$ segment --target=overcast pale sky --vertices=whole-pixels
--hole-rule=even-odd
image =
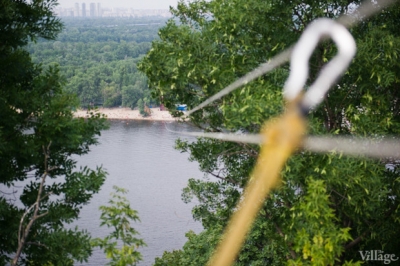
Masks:
[[[87,7],[91,3],[100,3],[102,7],[127,7],[137,9],[169,9],[169,6],[173,6],[176,7],[178,0],[58,0],[59,6],[66,8],[74,7],[75,2],[80,4],[85,3]]]

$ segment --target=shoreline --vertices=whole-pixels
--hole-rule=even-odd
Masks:
[[[121,120],[139,120],[162,121],[177,121],[178,119],[171,116],[170,111],[162,111],[158,108],[150,108],[151,112],[151,116],[143,117],[139,112],[139,110],[133,110],[129,108],[122,108],[116,107],[118,108],[99,108],[95,110],[90,110],[98,113],[106,115],[106,119]],[[73,112],[75,117],[80,117],[84,118],[88,117],[88,110],[79,109]]]

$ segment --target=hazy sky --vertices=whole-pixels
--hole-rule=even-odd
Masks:
[[[73,7],[75,3],[79,3],[80,4],[85,2],[87,7],[89,3],[101,3],[101,7],[127,7],[137,9],[169,9],[169,6],[173,6],[176,7],[177,0],[58,0],[59,6],[66,8]]]

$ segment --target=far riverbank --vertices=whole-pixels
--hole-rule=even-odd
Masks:
[[[162,111],[158,108],[150,108],[151,112],[151,116],[144,117],[140,114],[139,110],[133,110],[129,108],[98,108],[96,111],[101,114],[104,114],[108,119],[131,120],[143,120],[166,121],[174,121],[178,120],[170,115],[169,111]],[[88,110],[79,109],[73,113],[75,117],[88,117]]]

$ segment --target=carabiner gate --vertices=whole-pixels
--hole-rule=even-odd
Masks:
[[[286,100],[290,102],[297,98],[305,85],[308,75],[309,70],[308,63],[313,51],[319,42],[323,37],[328,36],[334,41],[338,48],[338,54],[327,64],[323,68],[318,77],[305,93],[300,103],[300,107],[303,111],[308,113],[309,110],[314,108],[321,103],[324,97],[330,88],[335,82],[345,71],[355,55],[356,49],[356,45],[352,36],[344,26],[333,20],[326,18],[320,18],[311,23],[305,30],[295,46],[291,55],[290,74],[284,86],[283,93]]]

